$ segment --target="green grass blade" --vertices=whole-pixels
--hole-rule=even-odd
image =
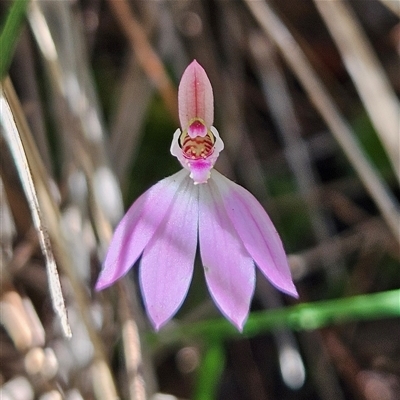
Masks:
[[[4,25],[2,23],[0,38],[0,80],[3,80],[7,73],[12,59],[17,40],[22,29],[29,0],[15,0],[11,6],[7,15]]]

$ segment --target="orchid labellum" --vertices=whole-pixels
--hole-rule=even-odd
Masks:
[[[153,325],[157,330],[174,316],[186,297],[192,278],[196,251],[198,243],[206,281],[210,293],[221,312],[241,331],[247,318],[255,285],[255,265],[259,268],[268,280],[279,290],[296,297],[297,293],[292,280],[286,256],[279,236],[264,209],[251,193],[216,171],[213,167],[224,146],[218,132],[213,126],[213,94],[211,85],[205,70],[194,60],[184,72],[179,87],[179,116],[181,128],[174,133],[170,152],[180,161],[184,169],[158,182],[137,199],[117,226],[104,263],[104,267],[96,285],[97,290],[104,289],[126,274],[140,257],[139,278],[146,311]]]

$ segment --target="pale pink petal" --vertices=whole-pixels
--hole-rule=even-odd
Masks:
[[[218,130],[214,127],[212,126],[210,129],[215,138],[215,141],[214,156],[218,157],[219,153],[224,149],[224,143],[220,137]],[[216,159],[216,157],[214,162],[215,164]]]
[[[115,231],[105,259],[103,268],[96,284],[96,290],[101,290],[109,286],[122,276],[125,275],[137,260],[161,223],[167,213],[174,198],[179,192],[179,188],[183,181],[188,175],[187,170],[182,170],[177,173],[169,177],[162,180],[153,186],[136,200],[127,212],[117,227]]]
[[[183,74],[179,86],[178,95],[179,115],[182,131],[186,130],[194,118],[199,118],[203,120],[208,129],[210,128],[213,122],[214,107],[213,104],[213,93],[211,84],[204,69],[194,60],[186,69]]]
[[[291,275],[286,256],[281,240],[275,228],[267,214],[261,205],[252,194],[242,187],[236,184],[213,169],[210,181],[214,181],[220,190],[225,208],[235,228],[248,252],[263,273],[272,284],[282,291],[291,295],[297,297],[297,292],[292,280]]]
[[[225,316],[241,331],[249,312],[251,299],[253,295],[255,282],[255,267],[252,259],[244,247],[231,222],[224,207],[219,191],[214,181],[210,180],[208,184],[199,185],[199,232],[200,252],[205,272],[206,281],[210,292],[215,302]]]
[[[188,177],[179,189],[178,194],[170,208],[167,216],[160,225],[157,231],[144,250],[141,261],[139,271],[140,282],[145,306],[150,319],[157,330],[164,324],[177,312],[187,293],[192,278],[194,262],[197,244],[198,214],[198,187],[194,185],[192,180]]]
[[[184,157],[181,146],[180,147],[179,139],[182,133],[180,129],[179,128],[174,132],[170,150],[171,154],[176,157],[184,168],[188,169],[187,164],[187,159]]]

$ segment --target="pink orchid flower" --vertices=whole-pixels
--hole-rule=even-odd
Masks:
[[[204,69],[194,60],[184,72],[179,87],[179,117],[182,130],[178,129],[172,138],[171,153],[178,158],[184,169],[154,185],[134,202],[115,230],[96,288],[102,290],[127,273],[140,256],[139,280],[147,313],[153,325],[157,330],[177,312],[185,298],[192,279],[196,250],[198,241],[207,285],[216,304],[224,315],[241,331],[247,318],[255,285],[255,264],[275,287],[288,294],[297,297],[285,253],[279,236],[264,209],[251,193],[219,173],[213,167],[224,146],[218,132],[213,126],[213,94],[211,84]]]

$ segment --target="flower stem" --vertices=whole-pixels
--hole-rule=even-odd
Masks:
[[[395,290],[331,300],[299,304],[294,306],[266,311],[251,312],[243,331],[243,336],[250,337],[278,328],[287,327],[294,330],[312,330],[335,324],[361,320],[368,320],[400,316],[400,289]],[[210,342],[218,341],[224,339],[239,337],[240,333],[227,321],[221,318],[178,326],[176,329],[166,330],[157,335],[152,334],[148,337],[153,344],[178,342],[183,339],[187,340],[191,338],[202,338]]]
[[[205,349],[205,354],[204,354],[200,365],[198,369],[198,375],[193,398],[195,400],[201,400],[216,399],[217,397],[218,383],[220,382],[220,378],[224,370],[225,364],[225,351],[220,341],[216,341]]]

